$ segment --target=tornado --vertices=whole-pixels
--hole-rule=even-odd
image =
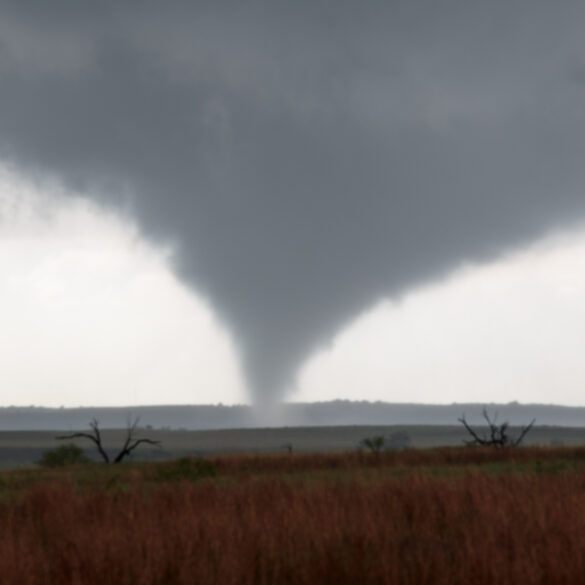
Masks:
[[[198,293],[206,297],[237,342],[251,398],[256,405],[273,406],[286,398],[301,365],[349,322],[380,299],[393,298],[466,262],[489,259],[583,218],[585,210],[585,4],[579,1],[497,0],[487,3],[424,0],[355,2],[315,0],[281,1],[167,2],[7,0],[0,5],[0,157],[29,175],[49,173],[76,192],[134,217],[147,238],[176,244],[175,271]]]

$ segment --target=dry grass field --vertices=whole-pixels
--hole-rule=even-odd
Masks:
[[[534,584],[581,583],[585,574],[585,448],[525,448],[511,449],[448,448],[375,454],[354,452],[322,454],[236,455],[158,463],[96,464],[57,470],[22,470],[0,473],[0,581],[7,585],[61,585],[306,584],[494,584]]]

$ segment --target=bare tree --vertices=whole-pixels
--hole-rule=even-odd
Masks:
[[[496,413],[492,419],[484,407],[482,414],[488,425],[488,434],[479,435],[467,422],[464,415],[458,419],[464,426],[468,433],[471,435],[472,439],[464,442],[468,445],[472,445],[491,446],[501,448],[520,445],[526,435],[532,428],[536,419],[532,420],[529,425],[522,427],[520,434],[516,438],[512,438],[508,433],[509,429],[509,424],[507,421],[500,424],[497,423],[498,414]]]
[[[139,421],[138,417],[132,422],[128,420],[125,440],[121,449],[112,461],[103,446],[101,434],[98,421],[94,418],[90,423],[91,432],[80,432],[54,437],[59,440],[81,438],[87,439],[93,442],[105,463],[119,463],[141,444],[160,445],[160,441],[144,438],[137,439],[135,435]]]

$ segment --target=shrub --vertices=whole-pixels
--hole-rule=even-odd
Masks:
[[[55,448],[44,452],[37,464],[43,467],[50,468],[61,467],[71,465],[87,464],[91,462],[82,448],[74,444],[65,444]]]
[[[366,437],[360,442],[360,446],[369,450],[373,453],[376,454],[380,453],[383,450],[385,442],[385,438],[382,434],[378,436]]]

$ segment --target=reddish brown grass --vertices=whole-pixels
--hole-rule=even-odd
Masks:
[[[0,582],[4,585],[99,585],[204,584],[240,585],[285,584],[447,584],[451,585],[580,583],[585,575],[585,472],[569,471],[559,474],[506,474],[466,473],[456,478],[440,478],[414,472],[402,479],[382,479],[370,483],[358,467],[351,481],[330,479],[307,482],[283,479],[276,475],[250,479],[242,476],[237,482],[205,481],[201,483],[147,484],[137,475],[125,490],[78,489],[69,481],[55,481],[30,487],[24,493],[0,505]],[[330,460],[325,456],[222,458],[216,462],[233,471],[236,465],[277,468]],[[468,458],[471,451],[460,449],[461,457]],[[421,452],[404,457],[424,458]]]

